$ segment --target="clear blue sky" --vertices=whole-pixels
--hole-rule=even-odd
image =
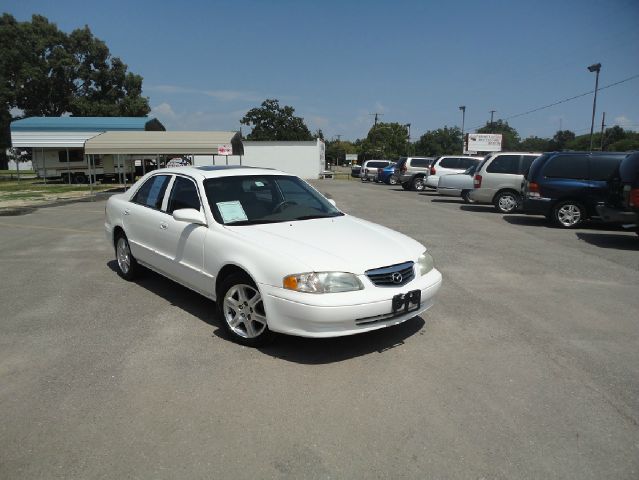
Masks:
[[[485,124],[494,108],[496,119],[507,117],[594,89],[595,75],[585,68],[592,63],[602,62],[600,87],[639,74],[639,0],[503,1],[313,1],[150,1],[6,0],[0,7],[20,20],[28,20],[34,12],[44,15],[66,32],[85,25],[134,71],[144,77],[144,94],[149,97],[153,112],[170,130],[238,130],[243,113],[270,97],[294,107],[313,131],[320,127],[328,138],[340,133],[346,139],[364,138],[374,119],[368,113],[380,112],[384,122],[412,123],[412,139],[416,139],[427,130],[461,124],[460,105],[466,105],[466,129]],[[561,126],[581,134],[589,132],[593,96],[587,96],[542,111],[508,120],[523,136],[551,136]],[[608,123],[639,131],[639,78],[599,92],[596,125],[600,124],[603,110]]]

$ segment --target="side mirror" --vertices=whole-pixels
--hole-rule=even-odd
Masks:
[[[195,209],[192,208],[176,209],[172,215],[175,220],[198,225],[207,225],[206,219],[203,213]]]
[[[329,203],[335,207],[336,207],[336,203],[335,200],[331,199],[327,199]]]

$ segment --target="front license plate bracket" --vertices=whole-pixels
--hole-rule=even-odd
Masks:
[[[404,294],[399,294],[394,296],[392,300],[392,313],[408,313],[411,311],[418,310],[420,306],[421,302],[421,290],[414,290],[408,292]]]

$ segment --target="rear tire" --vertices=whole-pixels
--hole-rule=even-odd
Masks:
[[[415,177],[411,182],[411,189],[415,191],[420,191],[418,192],[424,191],[425,187],[424,177]]]
[[[401,185],[404,190],[410,190],[410,186],[409,182],[403,182]]]
[[[570,229],[575,228],[582,224],[586,217],[586,210],[580,203],[572,200],[567,200],[558,203],[553,209],[552,214],[553,223],[561,228]]]
[[[87,178],[85,174],[83,173],[76,173],[73,177],[73,179],[74,183],[79,184],[86,184],[87,182]]]
[[[273,340],[274,334],[269,330],[262,298],[259,290],[249,275],[240,271],[230,275],[223,280],[219,290],[219,294],[216,303],[218,316],[222,328],[230,339],[237,343],[251,347],[263,346]]]
[[[516,193],[512,191],[503,191],[496,195],[493,201],[495,208],[499,213],[506,214],[512,213],[518,208],[521,203],[521,197]]]

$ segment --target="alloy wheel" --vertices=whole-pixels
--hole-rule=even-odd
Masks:
[[[260,293],[254,287],[244,284],[237,284],[230,288],[225,295],[223,302],[223,309],[224,319],[232,331],[240,337],[249,339],[258,337],[264,332],[267,327],[266,317],[262,300]]]
[[[128,243],[124,237],[120,237],[117,242],[117,258],[118,266],[124,275],[128,274],[131,267],[131,255]]]
[[[561,206],[557,211],[557,219],[560,224],[565,227],[571,227],[577,225],[581,221],[582,217],[581,209],[576,205],[570,203]]]

